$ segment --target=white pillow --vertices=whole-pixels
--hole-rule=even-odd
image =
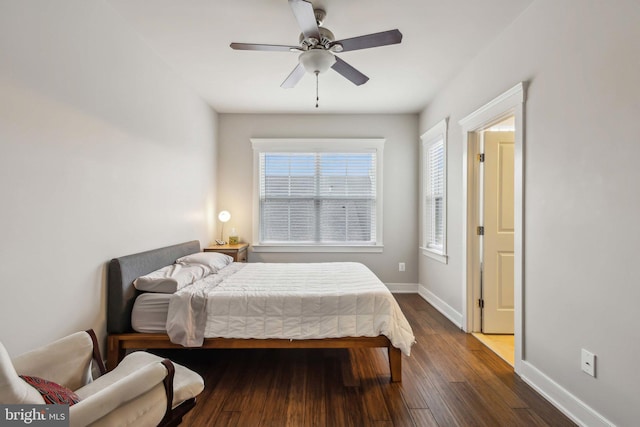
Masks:
[[[172,264],[172,265],[164,267],[146,275],[137,278],[133,283],[137,290],[148,292],[165,293],[173,293],[182,288],[191,284],[209,274],[209,270],[205,266],[199,265],[192,265]]]
[[[200,252],[179,258],[176,262],[185,265],[199,265],[208,267],[211,273],[215,274],[221,269],[233,262],[233,258],[230,256],[222,253],[214,252]]]

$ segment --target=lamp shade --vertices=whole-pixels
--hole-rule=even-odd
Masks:
[[[224,210],[219,213],[218,218],[220,221],[224,223],[229,221],[231,217],[229,211]]]
[[[313,74],[317,72],[322,73],[328,70],[336,61],[335,56],[329,51],[321,49],[311,49],[300,54],[299,61],[303,66],[307,72]]]

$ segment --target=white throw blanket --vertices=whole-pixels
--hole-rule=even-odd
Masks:
[[[340,262],[299,264],[275,263],[235,263],[224,269],[176,292],[170,302],[167,323],[167,331],[172,342],[191,347],[202,345],[204,337],[241,338],[319,339],[323,338],[387,336],[393,345],[408,355],[415,339],[409,324],[393,296],[383,283],[365,266],[359,263]]]

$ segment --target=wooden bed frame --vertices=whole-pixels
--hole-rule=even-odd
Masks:
[[[107,326],[108,338],[107,369],[111,370],[122,360],[128,350],[139,349],[160,349],[185,348],[181,345],[172,343],[167,334],[153,333],[138,333],[133,331],[131,325],[131,314],[135,298],[139,293],[134,287],[132,282],[138,277],[149,273],[167,265],[174,263],[176,259],[189,254],[200,252],[200,241],[191,241],[175,245],[113,259],[109,262],[108,281],[108,303]],[[354,337],[296,340],[280,339],[248,339],[206,338],[201,348],[235,349],[242,348],[348,348],[387,347],[388,353],[391,381],[399,383],[402,379],[402,358],[401,351],[393,346],[386,336],[381,335],[376,337]]]

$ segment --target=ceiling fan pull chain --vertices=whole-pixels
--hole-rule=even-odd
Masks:
[[[317,71],[315,71],[316,81],[316,103],[315,107],[318,108],[319,100],[318,83],[319,76],[319,72]]]

